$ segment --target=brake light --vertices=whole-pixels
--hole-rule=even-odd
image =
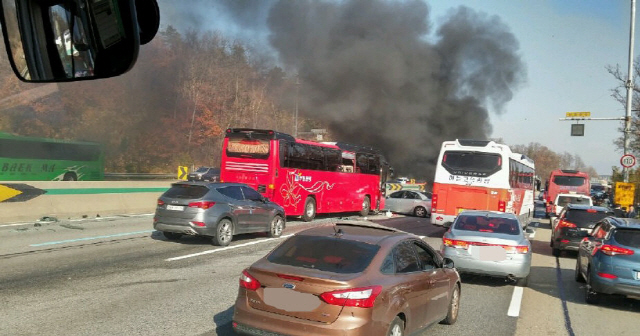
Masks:
[[[612,245],[604,244],[599,247],[599,248],[602,252],[603,253],[610,256],[621,255],[633,255],[635,251],[628,249]]]
[[[594,209],[587,209],[586,211],[589,213],[595,213],[598,211]]]
[[[489,244],[485,243],[477,242],[469,242],[460,240],[456,240],[443,237],[443,242],[444,246],[458,248],[468,249],[470,245],[479,246],[498,246],[503,248],[507,253],[511,253],[526,254],[529,252],[529,246],[525,245],[514,246],[510,245]]]
[[[605,273],[598,272],[597,275],[604,278],[611,279],[616,279],[617,277],[616,275]]]
[[[516,246],[516,252],[522,254],[527,254],[529,251],[529,247],[527,246]]]
[[[374,306],[375,299],[382,292],[382,286],[369,286],[371,287],[366,287],[326,292],[320,295],[320,298],[327,303],[332,305],[365,308],[370,308]]]
[[[283,279],[299,281],[301,282],[304,281],[304,278],[296,276],[289,275],[283,274],[277,274],[278,277]]]
[[[436,194],[432,194],[432,200],[431,198],[432,204],[432,214],[436,212],[437,211],[438,195]]]
[[[163,200],[159,199],[157,201],[157,205],[159,206],[163,206],[165,203]]]
[[[556,227],[556,230],[558,230],[563,227],[572,228],[577,228],[577,225],[568,221],[565,219],[561,219]]]
[[[246,289],[254,291],[261,287],[261,286],[260,282],[248,273],[246,269],[245,269],[240,276],[239,282],[240,286]]]
[[[216,204],[215,202],[205,201],[199,201],[197,202],[192,202],[188,204],[188,207],[193,208],[195,208],[208,209],[212,207]]]
[[[205,227],[207,225],[203,222],[193,221],[189,222],[193,225],[201,227]]]
[[[443,244],[450,247],[467,249],[469,245],[469,243],[465,241],[459,240],[455,240],[443,237]]]
[[[498,206],[498,211],[501,212],[505,212],[506,208],[506,202],[502,201],[499,201]]]

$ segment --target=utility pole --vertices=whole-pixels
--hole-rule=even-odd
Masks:
[[[635,0],[631,0],[631,13],[630,32],[628,64],[628,79],[626,83],[627,92],[625,120],[624,137],[624,155],[629,154],[631,126],[631,114],[633,90],[633,61],[635,21],[635,14],[636,2]],[[624,182],[629,182],[629,169],[623,166]]]
[[[298,130],[298,104],[299,86],[300,84],[299,79],[299,75],[297,72],[296,77],[296,81],[295,83],[296,87],[295,104],[295,108],[294,127],[294,137],[297,138]]]

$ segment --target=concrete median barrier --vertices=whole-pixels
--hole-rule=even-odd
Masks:
[[[54,217],[60,219],[68,219],[114,215],[151,213],[155,211],[157,198],[168,189],[173,181],[48,181],[44,182],[34,181],[24,182],[0,182],[0,222],[4,223],[30,221],[35,221],[45,217]]]

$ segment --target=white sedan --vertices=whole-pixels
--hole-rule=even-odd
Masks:
[[[430,216],[431,210],[431,200],[430,193],[408,190],[401,190],[392,193],[385,198],[385,210],[387,210],[396,213],[408,214],[420,217],[426,217]]]

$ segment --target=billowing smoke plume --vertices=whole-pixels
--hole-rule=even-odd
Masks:
[[[478,13],[463,7],[451,11],[449,17],[435,32],[436,42],[427,42],[431,26],[428,20],[428,6],[422,1],[351,0],[342,2],[296,1],[281,0],[271,8],[268,23],[271,32],[270,41],[284,63],[298,70],[301,81],[300,91],[303,110],[329,123],[331,131],[341,140],[380,147],[400,173],[432,179],[434,166],[442,141],[460,138],[486,138],[491,133],[487,105],[501,113],[503,105],[512,98],[513,91],[524,79],[524,66],[518,55],[518,42],[499,18]]]
[[[300,111],[327,123],[336,140],[368,145],[381,148],[398,173],[432,179],[434,166],[442,141],[463,138],[485,139],[491,132],[488,107],[499,114],[526,77],[523,64],[518,54],[519,43],[499,18],[461,7],[450,11],[447,18],[433,32],[427,3],[420,0],[395,1],[373,0],[314,1],[308,0],[253,1],[249,0],[190,0],[181,5],[174,1],[161,0],[161,5],[172,6],[169,16],[184,17],[179,13],[191,11],[190,20],[184,24],[196,30],[214,28],[227,33],[222,25],[240,37],[245,34],[269,38],[269,43],[288,72],[299,72],[300,82],[299,91]]]

